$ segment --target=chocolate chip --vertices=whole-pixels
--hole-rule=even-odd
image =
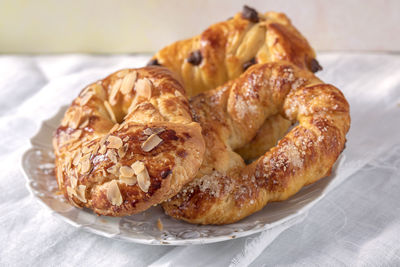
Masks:
[[[165,169],[167,170],[163,170],[160,175],[161,175],[161,178],[164,179],[170,174],[173,172],[169,169]]]
[[[310,70],[314,73],[323,69],[322,67],[316,59],[312,59],[310,62]]]
[[[199,65],[202,61],[202,55],[200,50],[196,50],[196,51],[191,52],[187,60],[187,61],[193,65]]]
[[[259,21],[258,12],[254,9],[246,5],[243,8],[242,12],[242,16],[243,18],[248,20],[254,23],[260,22]]]
[[[161,66],[161,65],[158,61],[157,59],[154,59],[150,60],[147,64],[147,66]]]
[[[257,63],[255,58],[253,58],[247,62],[246,61],[243,65],[243,70],[245,71],[251,66]]]

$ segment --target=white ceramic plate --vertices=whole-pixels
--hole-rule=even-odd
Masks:
[[[126,240],[138,243],[164,245],[180,245],[214,243],[250,235],[265,230],[272,230],[283,225],[287,228],[301,221],[312,206],[323,197],[326,187],[334,178],[336,174],[336,167],[332,175],[304,188],[298,193],[287,201],[269,204],[262,210],[236,223],[222,226],[207,226],[193,225],[176,220],[164,214],[160,207],[154,207],[140,214],[119,218],[98,216],[89,210],[76,208],[67,203],[62,195],[55,194],[58,188],[54,172],[54,156],[51,141],[53,132],[57,128],[66,109],[65,106],[52,118],[43,122],[39,131],[31,140],[32,147],[24,153],[22,160],[22,167],[27,180],[27,187],[34,197],[66,222],[94,233],[107,237]],[[157,227],[157,219],[160,219],[164,227],[162,232]]]

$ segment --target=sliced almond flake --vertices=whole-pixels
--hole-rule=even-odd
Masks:
[[[146,141],[142,143],[141,148],[144,150],[142,151],[148,152],[150,151],[159,145],[163,140],[156,134],[152,134]]]
[[[123,201],[122,196],[119,189],[118,184],[115,180],[113,180],[108,184],[107,191],[107,198],[112,205],[120,206],[121,205]]]
[[[132,91],[134,85],[137,78],[137,73],[138,72],[135,71],[131,72],[125,76],[121,85],[121,87],[120,91],[125,95]]]
[[[138,96],[141,96],[147,99],[150,99],[152,95],[152,84],[150,80],[146,78],[145,78],[138,80],[135,85],[135,89]]]
[[[118,171],[119,173],[118,166],[116,165],[112,165],[114,166],[109,167],[107,170],[108,173],[113,174],[116,176],[118,176]]]
[[[123,140],[123,142],[127,142],[129,140],[129,136],[126,136]]]
[[[76,196],[76,192],[75,189],[71,188],[73,187],[67,186],[67,193],[70,198],[72,198],[75,194]]]
[[[109,136],[107,139],[108,143],[107,148],[111,148],[120,149],[118,148],[122,147],[123,143],[121,139],[122,138],[120,138],[116,136]]]
[[[165,128],[159,127],[155,127],[157,128],[152,128],[153,133],[155,134],[159,134],[165,131]]]
[[[118,123],[114,124],[114,125],[109,131],[109,133],[111,133],[115,131],[119,128],[120,125]]]
[[[153,128],[147,128],[142,132],[146,135],[159,134],[165,131],[165,129],[161,127],[157,127]]]
[[[147,128],[142,132],[146,135],[150,135],[153,134],[153,130],[151,128]]]
[[[106,153],[107,149],[105,145],[102,145],[98,152],[103,155],[104,154]]]
[[[57,166],[57,179],[59,187],[61,187],[63,184],[63,179],[64,177],[62,168],[59,164],[59,166]]]
[[[96,155],[100,147],[100,144],[99,143],[95,143],[97,144],[93,147],[92,154],[95,155]]]
[[[121,159],[122,158],[125,156],[128,149],[128,144],[123,145],[125,146],[119,148],[118,151],[118,155]]]
[[[120,171],[120,175],[126,177],[132,177],[134,175],[134,171],[131,167],[127,166],[123,166],[118,170]]]
[[[92,150],[88,143],[87,143],[83,145],[82,152],[83,154],[87,154],[87,153],[92,151]]]
[[[143,192],[148,192],[148,190],[151,184],[150,177],[146,168],[144,168],[144,170],[137,174],[137,178],[138,184],[140,188]]]
[[[108,150],[107,151],[106,156],[114,163],[116,164],[117,163],[117,159],[115,150],[111,149],[110,149]]]
[[[89,122],[89,119],[87,119],[82,123],[80,124],[79,128],[82,129],[88,126]]]
[[[80,161],[81,165],[81,171],[82,173],[86,173],[90,171],[91,165],[90,158],[90,154],[86,154],[86,155],[82,157]]]
[[[137,182],[137,178],[136,176],[128,177],[121,176],[120,175],[119,180],[122,182],[128,185],[135,185]]]
[[[134,162],[131,166],[131,167],[134,171],[136,175],[143,171],[146,168],[143,162],[139,161]]]
[[[79,185],[76,191],[76,196],[81,202],[86,203],[87,201],[85,195],[86,186],[84,185]]]
[[[79,99],[79,104],[82,106],[86,105],[90,99],[94,96],[94,92],[89,89],[88,91],[84,92],[82,96]]]
[[[72,164],[75,166],[77,166],[80,160],[82,155],[81,152],[77,151],[76,155],[74,156]]]
[[[82,134],[82,130],[78,129],[80,130],[76,130],[71,134],[70,135],[69,140],[72,141],[76,140],[80,138]]]
[[[120,89],[122,83],[122,79],[117,79],[112,86],[109,98],[109,101],[111,105],[115,105],[116,103],[116,97]]]
[[[75,189],[77,186],[77,182],[78,182],[77,178],[72,176],[70,179],[70,181],[71,187]]]
[[[125,118],[130,114],[134,112],[139,106],[139,102],[136,97],[131,103],[128,109],[127,115],[126,114]]]
[[[72,128],[76,129],[78,128],[82,118],[82,111],[80,107],[74,109],[69,122],[69,126]]]
[[[107,111],[110,116],[111,120],[115,123],[117,123],[116,117],[109,102],[108,101],[104,101],[104,105]]]
[[[116,75],[118,78],[122,78],[129,73],[129,70],[127,69],[123,69],[125,70],[121,70],[116,73]]]

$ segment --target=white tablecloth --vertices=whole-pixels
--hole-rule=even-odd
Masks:
[[[256,266],[282,266],[347,265],[400,266],[400,55],[374,54],[326,53],[318,56],[325,70],[318,74],[324,81],[334,84],[344,92],[351,105],[352,124],[345,153],[345,166],[340,174],[341,178],[334,182],[329,193],[312,209],[302,222],[282,232],[266,232],[249,237],[215,244],[183,247],[147,246],[109,239],[77,229],[52,215],[30,196],[25,186],[25,181],[19,167],[21,155],[29,145],[29,139],[38,129],[42,120],[52,116],[61,105],[69,103],[85,85],[121,68],[143,66],[149,57],[143,56],[98,56],[78,55],[56,56],[0,56],[0,168],[2,172],[0,180],[0,266],[14,265],[65,266],[203,266],[251,265]]]

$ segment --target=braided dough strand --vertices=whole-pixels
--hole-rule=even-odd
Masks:
[[[223,224],[235,222],[263,208],[268,202],[284,200],[296,193],[303,187],[329,174],[332,166],[344,147],[346,134],[350,126],[349,106],[342,93],[335,87],[322,82],[311,73],[288,63],[271,63],[262,65],[256,65],[238,78],[223,86],[195,97],[191,100],[192,112],[201,125],[206,144],[204,159],[195,180],[185,186],[180,193],[163,204],[166,213],[172,216],[192,223],[209,224]],[[272,148],[251,164],[246,166],[243,159],[233,150],[246,144],[263,124],[265,119],[279,113],[288,120],[299,123]]]

